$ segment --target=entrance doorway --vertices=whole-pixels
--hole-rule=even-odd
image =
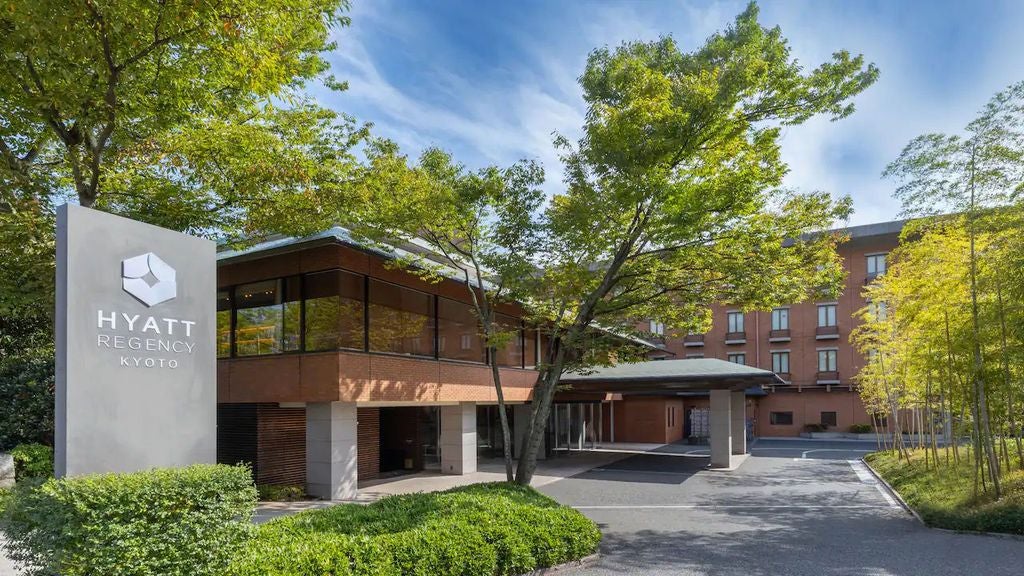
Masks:
[[[586,402],[577,403],[554,403],[549,423],[549,427],[553,450],[566,452],[593,449],[598,447],[602,441],[602,412],[600,403]]]

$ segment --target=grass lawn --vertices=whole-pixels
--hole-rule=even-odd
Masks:
[[[1003,497],[995,502],[990,494],[981,492],[976,499],[973,494],[974,483],[971,462],[966,449],[961,449],[961,465],[942,465],[938,468],[926,469],[924,450],[911,451],[911,461],[900,461],[894,452],[879,452],[868,455],[866,459],[872,466],[930,526],[958,530],[996,532],[1024,535],[1024,475],[1015,456],[1011,456],[1013,472],[1004,471],[1002,482]]]
[[[595,524],[574,509],[563,506],[527,487],[504,483],[488,483],[461,487],[442,492],[391,496],[369,505],[343,504],[272,520],[258,527],[249,546],[228,571],[229,576],[330,576],[364,575],[483,576],[520,574],[582,558],[596,552],[601,536]]]

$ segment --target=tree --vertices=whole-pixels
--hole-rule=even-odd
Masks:
[[[510,289],[522,277],[534,274],[533,262],[541,246],[538,210],[545,197],[538,187],[543,181],[543,171],[535,163],[524,161],[504,169],[492,166],[473,172],[455,163],[449,154],[437,149],[429,149],[423,153],[417,166],[408,168],[404,159],[390,143],[380,143],[371,154],[373,162],[363,188],[363,205],[372,210],[362,216],[355,230],[395,255],[398,263],[423,279],[437,281],[447,276],[459,277],[465,285],[484,345],[496,394],[504,447],[503,453],[508,481],[513,481],[512,444],[497,354],[520,331],[515,327],[503,325],[497,317],[499,307],[511,299]],[[395,245],[427,247],[428,253],[419,250],[395,252]]]
[[[304,234],[328,227],[345,208],[351,182],[362,169],[353,152],[368,130],[346,116],[319,107],[303,94],[306,84],[317,79],[342,89],[329,75],[322,53],[335,47],[328,38],[331,27],[347,25],[347,0],[198,0],[190,2],[135,0],[37,0],[8,3],[0,10],[0,253],[0,320],[6,332],[10,326],[31,327],[32,334],[21,332],[2,368],[5,386],[18,374],[36,373],[41,355],[53,354],[27,343],[50,338],[53,286],[55,207],[67,200],[181,231],[232,240],[274,232]]]
[[[550,251],[542,259],[543,274],[532,280],[533,302],[551,326],[543,364],[535,387],[527,444],[517,470],[517,483],[530,483],[558,380],[595,325],[627,332],[642,318],[656,318],[680,332],[705,328],[712,302],[727,302],[749,310],[802,300],[818,290],[835,291],[843,274],[834,248],[837,238],[820,232],[849,213],[849,199],[833,200],[825,193],[801,194],[777,191],[786,169],[779,156],[780,126],[797,124],[822,113],[839,120],[853,112],[852,98],[876,80],[877,68],[842,50],[812,71],[805,71],[792,57],[779,28],[766,29],[758,23],[758,8],[752,3],[725,32],[713,35],[694,53],[682,53],[671,37],[652,42],[633,42],[592,52],[580,81],[588,108],[583,136],[575,145],[560,137],[567,192],[556,196],[547,212]]]
[[[914,138],[883,174],[900,182],[895,195],[903,201],[905,213],[917,216],[931,216],[931,222],[942,224],[938,215],[951,213],[964,218],[969,247],[967,265],[971,318],[973,404],[976,442],[984,452],[989,475],[997,499],[1000,494],[999,463],[990,421],[990,411],[983,352],[977,238],[991,221],[986,217],[992,210],[1009,204],[1024,188],[1024,83],[1019,83],[995,95],[976,118],[966,128],[964,135],[928,134]]]

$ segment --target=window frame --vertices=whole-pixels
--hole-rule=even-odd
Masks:
[[[790,374],[790,354],[791,354],[789,350],[771,350],[770,352],[772,364],[772,371],[777,374]],[[777,356],[779,358],[785,358],[785,366],[786,370],[775,370],[776,360]],[[781,360],[780,362],[780,369],[781,367]]]
[[[727,322],[727,334],[745,333],[745,322],[744,313],[741,311],[728,311],[726,320]]]
[[[793,411],[771,411],[769,414],[769,424],[773,426],[792,426],[794,421],[794,415]],[[778,417],[786,414],[788,418],[788,422],[778,422]]]
[[[727,361],[733,363],[740,365],[746,366],[746,352],[735,352],[733,353],[727,353]],[[733,359],[738,357],[742,357],[743,362],[737,362]]]
[[[866,272],[869,276],[873,276],[877,277],[886,273],[888,264],[887,260],[888,252],[883,252],[879,253],[875,253],[865,254],[866,264]],[[881,263],[881,271],[878,270],[878,264]],[[871,271],[873,267],[875,270]]]
[[[817,328],[824,328],[837,327],[838,318],[837,309],[837,303],[822,303],[817,305]],[[824,325],[822,322],[822,314],[824,311]],[[830,318],[829,317],[831,314],[831,323],[829,323]]]
[[[771,312],[770,326],[772,331],[790,330],[790,308],[786,307],[779,307],[773,309]],[[780,322],[776,322],[777,318]]]
[[[817,372],[821,373],[834,372],[838,372],[838,349],[836,348],[817,349]],[[826,369],[822,369],[822,363],[823,353],[826,360]],[[828,363],[828,358],[832,358],[831,365],[831,369],[828,369],[829,361]]]

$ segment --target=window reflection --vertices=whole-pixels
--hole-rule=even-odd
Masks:
[[[433,356],[434,322],[433,296],[427,294],[388,283],[371,279],[369,293],[369,339],[371,351]]]
[[[479,335],[478,320],[471,305],[445,298],[438,298],[438,318],[439,354],[440,358],[479,362],[485,362],[485,353],[482,340]]]
[[[364,346],[364,298],[363,276],[335,270],[307,275],[305,279],[305,350],[310,351],[319,351],[345,348],[362,350]]]
[[[523,344],[521,323],[518,319],[502,314],[496,314],[495,319],[499,328],[507,339],[505,344],[496,350],[496,363],[501,366],[505,366],[522,367],[524,358],[523,351]]]
[[[226,290],[217,292],[216,323],[216,350],[218,358],[227,357],[231,355],[231,302],[230,293]]]
[[[271,280],[238,286],[234,295],[236,311],[235,343],[237,356],[249,356],[279,353],[298,350],[300,342],[299,326],[300,322],[300,305],[299,282],[297,276],[284,279]]]

